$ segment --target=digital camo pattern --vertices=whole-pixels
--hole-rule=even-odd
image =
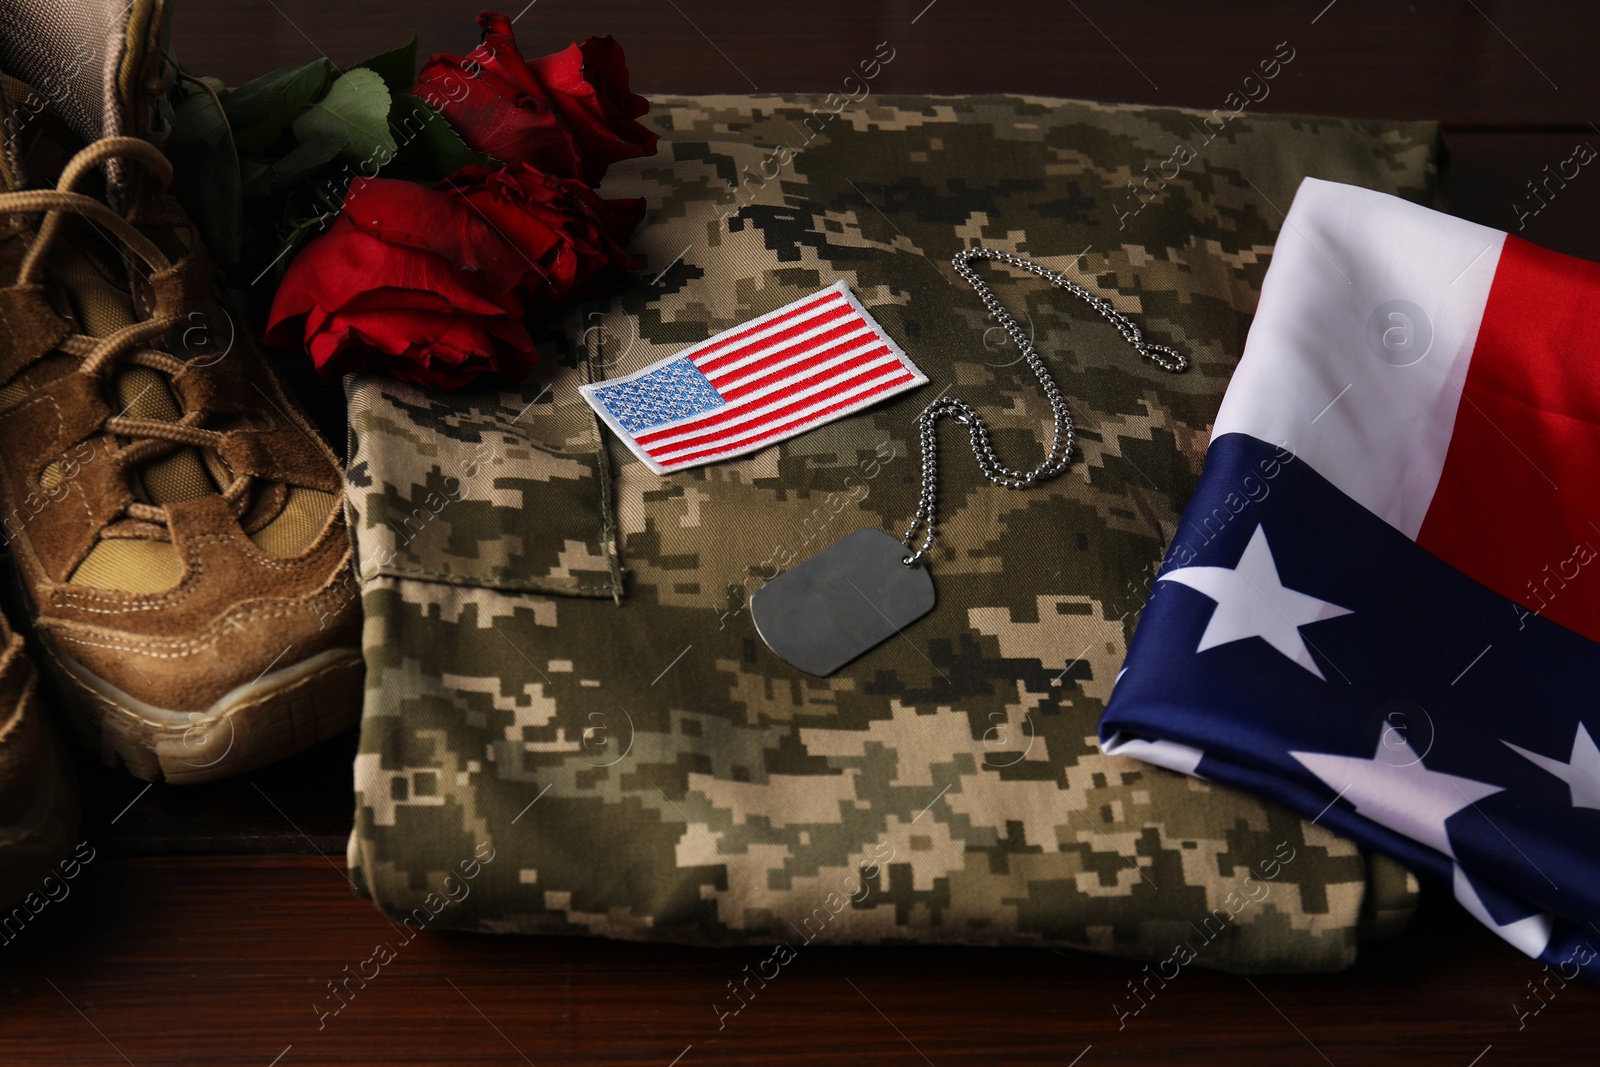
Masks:
[[[620,598],[621,576],[608,514],[610,469],[594,419],[574,386],[546,379],[530,388],[483,395],[428,393],[389,382],[349,390],[350,454],[346,492],[364,526],[357,541],[359,583],[387,575],[510,591]],[[539,339],[547,368],[571,375],[580,366],[572,344],[556,333]]]
[[[1208,127],[1202,114],[1011,97],[870,99],[841,109],[801,96],[657,99],[661,154],[612,168],[606,194],[647,197],[652,211],[636,245],[650,265],[602,314],[574,313],[531,381],[518,388],[431,395],[385,379],[351,381],[350,510],[362,571],[368,691],[356,778],[358,809],[350,856],[362,890],[397,918],[441,900],[452,871],[484,841],[496,851],[472,893],[439,921],[478,929],[699,942],[922,941],[1076,946],[1156,961],[1187,941],[1203,964],[1239,969],[1334,969],[1352,962],[1359,932],[1404,919],[1415,900],[1411,876],[1256,798],[1098,751],[1094,733],[1147,589],[1199,474],[1209,428],[1243,342],[1282,214],[1304,174],[1354,182],[1431,204],[1436,198],[1437,126],[1282,117],[1234,117],[1130,218],[1128,189]],[[1079,422],[1079,453],[1064,476],[1021,493],[990,486],[979,474],[958,428],[944,426],[940,535],[930,560],[940,602],[930,615],[827,679],[800,674],[768,651],[752,628],[746,599],[761,583],[863,525],[899,535],[916,504],[915,415],[945,389],[984,413],[1003,461],[1028,468],[1042,455],[1052,416],[1034,378],[948,261],[974,242],[1029,255],[1081,281],[1195,364],[1180,377],[1141,362],[1108,324],[1060,292],[992,266],[982,268],[1048,360]],[[930,377],[929,385],[746,458],[660,477],[598,429],[576,386],[629,372],[842,279]]]

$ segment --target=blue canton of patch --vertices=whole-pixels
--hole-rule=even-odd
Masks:
[[[723,405],[726,401],[688,358],[679,358],[635,379],[612,385],[603,385],[593,390],[592,395],[623,428],[632,433],[702,413]]]

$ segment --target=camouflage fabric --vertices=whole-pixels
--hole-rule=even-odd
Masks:
[[[647,197],[652,211],[636,244],[651,266],[602,313],[582,310],[560,324],[533,379],[519,387],[434,395],[382,378],[351,380],[349,503],[359,557],[368,677],[350,861],[362,891],[393,916],[477,929],[702,942],[916,941],[1061,945],[1163,961],[1184,941],[1203,965],[1243,969],[1336,969],[1352,962],[1360,932],[1403,922],[1415,900],[1412,877],[1318,827],[1250,796],[1099,752],[1094,733],[1148,587],[1199,474],[1209,428],[1245,337],[1281,215],[1301,177],[1314,173],[1432,203],[1436,196],[1437,126],[1239,115],[1180,167],[1173,144],[1200,141],[1209,115],[1015,97],[869,99],[832,114],[832,102],[802,97],[709,97],[655,101],[662,154],[613,168],[605,193]],[[932,614],[827,679],[803,675],[775,657],[755,634],[745,602],[761,583],[861,526],[900,534],[916,503],[915,415],[945,389],[984,412],[1003,461],[1025,468],[1041,457],[1052,419],[1035,380],[948,261],[974,242],[1020,252],[1068,273],[1192,358],[1193,370],[1175,377],[1139,360],[1112,328],[1067,295],[993,265],[981,268],[1044,353],[1079,421],[1078,456],[1064,476],[1019,493],[984,482],[958,428],[944,426],[940,535],[930,562],[940,602]],[[598,426],[576,386],[630,371],[843,278],[931,379],[929,386],[742,459],[657,477]],[[456,872],[482,845],[491,856],[469,888]]]

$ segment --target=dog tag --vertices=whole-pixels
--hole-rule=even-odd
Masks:
[[[905,566],[906,546],[889,534],[868,528],[855,531],[795,568],[774,578],[751,596],[750,607],[756,630],[771,650],[794,667],[813,675],[826,676],[879,644],[931,611],[936,601],[932,579],[925,566]]]

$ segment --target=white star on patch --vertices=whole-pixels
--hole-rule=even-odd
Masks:
[[[1217,603],[1195,652],[1252,637],[1258,637],[1320,679],[1325,679],[1299,631],[1300,626],[1352,613],[1348,609],[1283,586],[1262,526],[1258,525],[1235,568],[1200,566],[1180,568],[1161,576],[1160,581],[1173,581],[1197,590]]]
[[[1583,807],[1600,810],[1600,750],[1584,724],[1579,722],[1569,757],[1566,762],[1538,754],[1506,741],[1502,743],[1550,774],[1564,781],[1569,787],[1571,803],[1574,808]]]
[[[1371,759],[1330,754],[1290,751],[1291,755],[1328,786],[1353,804],[1357,813],[1454,858],[1445,823],[1448,818],[1486,796],[1503,791],[1502,787],[1427,769],[1401,734],[1386,731]]]

